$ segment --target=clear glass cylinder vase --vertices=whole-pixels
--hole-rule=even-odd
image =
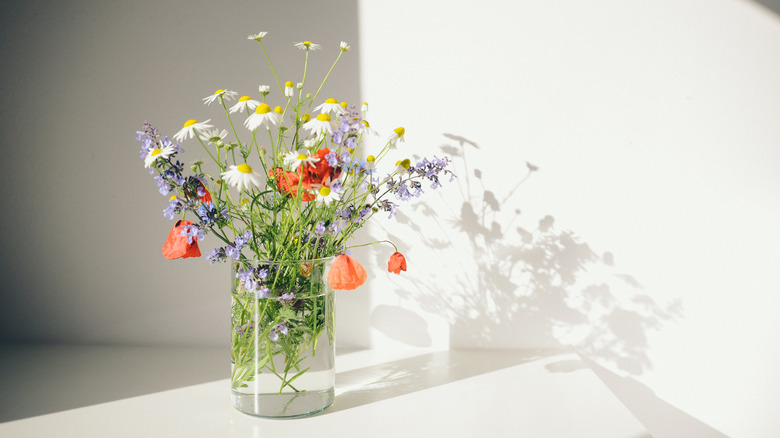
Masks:
[[[335,368],[334,310],[334,292],[328,285],[327,273],[333,258],[312,260],[275,262],[263,261],[238,261],[233,264],[231,283],[232,304],[231,321],[231,353],[232,357],[231,380],[233,406],[240,411],[257,416],[282,418],[312,415],[325,409],[334,402]]]

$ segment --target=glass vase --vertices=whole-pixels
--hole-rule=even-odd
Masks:
[[[275,262],[261,261],[234,261],[231,283],[232,304],[231,321],[231,353],[232,357],[231,380],[233,406],[240,411],[257,416],[282,418],[312,415],[325,409],[333,403],[335,378],[334,293],[328,284],[327,273],[333,258],[312,260]]]

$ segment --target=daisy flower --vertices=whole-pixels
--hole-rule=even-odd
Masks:
[[[175,152],[176,152],[176,148],[172,144],[168,144],[162,148],[157,148],[150,151],[145,158],[145,168],[149,168],[157,159],[161,158],[166,159]]]
[[[267,33],[268,32],[260,32],[258,33],[249,35],[246,39],[260,41]]]
[[[393,132],[388,140],[388,142],[391,148],[394,149],[396,148],[396,143],[399,141],[404,142],[405,140],[404,136],[405,134],[405,129],[402,127],[397,127]]]
[[[408,159],[401,160],[396,163],[396,173],[400,174],[400,175],[404,174],[409,173],[410,164],[410,160],[407,158]]]
[[[228,134],[228,131],[224,129],[220,131],[219,129],[209,129],[205,130],[201,133],[206,140],[210,143],[217,145],[221,145],[223,140],[225,139]]]
[[[270,129],[270,125],[277,125],[279,122],[279,116],[271,108],[268,104],[262,103],[256,107],[255,112],[244,121],[244,126],[248,128],[251,131],[255,131],[260,125],[265,125],[267,129]]]
[[[372,170],[375,169],[376,162],[376,158],[372,155],[370,155],[366,157],[366,167],[368,170]]]
[[[348,51],[350,48],[350,47],[346,42],[342,41],[340,43],[340,50],[344,52]]]
[[[230,165],[228,170],[222,173],[221,175],[224,181],[231,185],[236,186],[240,192],[245,188],[249,189],[253,186],[258,188],[261,186],[260,175],[253,171],[252,167],[245,163],[238,166]]]
[[[321,46],[310,41],[305,41],[301,42],[295,43],[295,47],[296,47],[302,50],[318,50],[322,47]]]
[[[303,127],[311,132],[311,133],[319,136],[320,135],[332,134],[333,130],[331,123],[331,117],[327,114],[321,114],[314,118],[304,124]]]
[[[335,99],[329,98],[322,104],[314,108],[315,111],[319,111],[323,114],[328,114],[335,113],[339,115],[343,114],[345,111],[344,107]]]
[[[364,114],[368,112],[368,104],[367,102],[363,102],[361,108],[362,113],[364,113]]]
[[[254,110],[261,103],[253,99],[249,96],[243,96],[238,99],[237,103],[230,108],[229,111],[231,113],[239,112],[243,112],[244,108],[246,108],[248,113]]]
[[[295,170],[303,164],[308,163],[311,167],[315,167],[317,162],[320,161],[320,158],[306,155],[302,150],[298,152],[290,152],[284,156],[284,163],[290,165],[291,170]]]
[[[268,95],[270,92],[270,86],[268,85],[259,85],[258,88],[259,93],[264,96]]]
[[[209,105],[215,101],[220,97],[227,100],[231,100],[235,98],[239,93],[230,90],[218,89],[211,95],[203,98],[204,104]]]
[[[293,96],[294,91],[293,86],[293,82],[288,80],[285,84],[284,93],[285,97],[290,98],[294,97]]]
[[[370,125],[367,120],[363,120],[358,123],[358,132],[362,134],[369,134],[377,136],[379,135],[377,131],[370,127]]]
[[[209,119],[203,122],[199,122],[193,119],[190,119],[185,122],[182,129],[176,133],[173,137],[175,140],[181,142],[185,139],[189,138],[193,138],[199,132],[214,126],[206,124],[211,120]]]
[[[334,201],[338,201],[339,197],[338,193],[334,190],[331,189],[331,187],[323,185],[317,192],[318,196],[316,198],[316,204],[323,204],[327,205]]]

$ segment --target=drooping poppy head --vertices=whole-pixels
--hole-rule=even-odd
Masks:
[[[197,237],[191,237],[192,243],[188,243],[189,237],[183,234],[187,225],[193,225],[192,221],[180,220],[175,223],[168,237],[162,248],[162,252],[165,257],[170,260],[181,258],[197,257],[201,256],[197,241]]]
[[[388,271],[396,274],[400,274],[400,271],[407,271],[407,266],[405,258],[402,254],[398,252],[394,252],[391,256],[388,262]]]
[[[367,274],[364,268],[353,258],[345,254],[340,254],[332,263],[328,277],[329,284],[332,289],[343,290],[352,290],[363,284],[367,278]]]

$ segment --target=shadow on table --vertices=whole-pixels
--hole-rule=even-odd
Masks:
[[[484,360],[484,356],[468,350],[435,352],[349,371],[337,373],[336,383],[339,393],[333,406],[319,415],[324,415],[439,386],[472,377],[531,362],[560,353],[554,350],[513,350],[491,351],[489,362]]]

